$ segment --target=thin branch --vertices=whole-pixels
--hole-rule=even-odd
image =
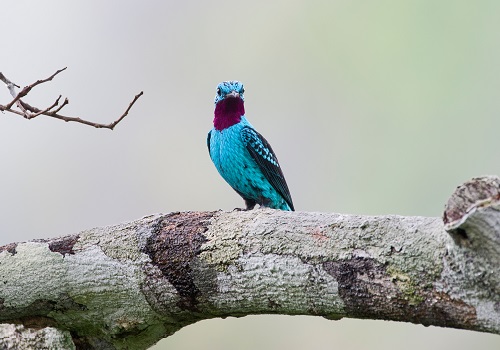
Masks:
[[[15,84],[12,82],[7,78],[6,78],[2,72],[0,72],[0,80],[1,80],[7,85],[13,85],[15,87],[19,88],[21,87],[16,84]]]
[[[69,101],[66,97],[65,99],[61,105],[54,111],[52,112],[55,114],[59,112],[62,108],[68,104],[69,104]]]
[[[63,71],[67,69],[67,67],[64,68],[59,70],[58,70],[52,75],[46,79],[38,80],[34,83],[23,88],[17,95],[13,96],[14,98],[10,103],[6,105],[6,109],[10,109],[18,100],[25,96],[36,86],[46,82],[50,81],[58,74]]]
[[[58,106],[60,98],[62,97],[60,94],[59,96],[53,104],[49,107],[44,110],[34,114],[30,115],[30,118],[28,119],[32,119],[42,114],[47,113],[52,109],[57,106]]]
[[[30,105],[23,101],[21,101],[22,106],[29,111],[36,114],[41,114],[58,119],[68,122],[76,122],[87,125],[92,126],[96,128],[107,128],[113,130],[118,123],[123,120],[137,100],[143,95],[143,90],[140,93],[136,95],[126,110],[118,119],[111,123],[107,124],[92,122],[78,117],[74,117],[61,115],[57,113],[63,107],[70,102],[66,99],[63,103],[57,110],[51,111],[44,111]],[[29,120],[33,117],[28,117]]]
[[[115,121],[110,124],[109,125],[110,129],[114,129],[115,126],[125,118],[128,114],[130,110],[137,100],[143,95],[143,91],[140,92],[140,93],[136,95],[123,114]]]
[[[0,72],[0,80],[5,83],[9,91],[13,98],[13,100],[6,105],[0,105],[0,111],[5,111],[22,116],[27,119],[32,119],[40,115],[44,115],[50,117],[62,120],[68,122],[75,122],[95,127],[96,128],[105,128],[113,130],[116,126],[119,123],[126,117],[137,100],[143,95],[143,91],[136,95],[122,115],[114,121],[108,124],[94,122],[78,117],[66,116],[58,113],[62,110],[62,108],[69,104],[69,101],[66,97],[61,105],[59,105],[60,95],[52,105],[44,109],[32,106],[26,102],[22,100],[33,88],[39,85],[50,81],[57,75],[68,68],[66,66],[65,68],[58,70],[48,78],[39,80],[25,87],[18,93],[16,93],[15,88],[21,88],[9,80],[4,74]],[[14,104],[19,110],[13,109]],[[58,108],[53,110],[56,106]]]
[[[12,82],[7,78],[5,77],[3,73],[0,72],[0,80],[2,80],[6,85],[12,97],[16,98],[17,93],[16,95],[15,87],[20,88],[20,86]],[[18,100],[16,104],[21,111],[23,112],[21,115],[25,116],[27,112],[22,106]],[[8,109],[6,106],[0,105],[0,110],[3,111],[7,110],[7,111],[15,113],[11,109],[10,106]],[[17,114],[19,114],[20,113],[16,113]]]

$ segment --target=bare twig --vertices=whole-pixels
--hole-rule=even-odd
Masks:
[[[0,105],[0,111],[5,111],[22,116],[27,119],[32,119],[40,115],[44,115],[50,117],[62,120],[68,122],[75,122],[95,127],[96,128],[105,128],[113,130],[128,114],[130,110],[139,97],[143,95],[142,91],[136,95],[123,114],[116,120],[108,124],[98,123],[90,121],[77,117],[66,116],[58,113],[70,102],[66,97],[61,105],[59,105],[60,95],[52,105],[47,108],[43,109],[38,108],[31,105],[22,100],[34,87],[52,80],[57,75],[67,69],[65,68],[58,70],[48,78],[37,81],[25,87],[18,93],[16,93],[15,88],[21,88],[12,82],[0,72],[0,80],[5,83],[9,91],[13,98],[13,100],[6,105]],[[19,110],[13,109],[14,104]],[[53,110],[56,106],[57,108]]]
[[[14,98],[10,103],[6,105],[6,109],[10,109],[18,100],[25,96],[36,86],[46,82],[50,81],[58,74],[63,71],[67,69],[67,67],[64,68],[57,71],[52,75],[48,78],[40,80],[38,80],[34,83],[23,88],[17,95],[13,96]]]
[[[60,98],[62,97],[60,94],[59,96],[55,102],[49,107],[44,110],[34,114],[30,115],[30,119],[37,117],[37,116],[48,112],[53,108],[57,106],[58,106]]]
[[[6,85],[10,85],[10,84],[14,86],[15,87],[19,88],[21,87],[13,83],[8,79],[4,76],[4,74],[0,72],[0,80],[2,80]]]
[[[138,99],[139,97],[143,95],[143,91],[142,91],[138,94],[137,94],[129,105],[125,112],[115,121],[113,122],[109,125],[110,129],[114,129],[115,126],[128,115],[129,112],[132,107]]]
[[[61,109],[69,103],[69,101],[66,97],[65,99],[61,105],[54,111],[53,112],[54,114],[58,113]]]
[[[7,78],[0,71],[0,78],[6,85],[11,95],[15,100],[17,93],[16,95],[15,87],[20,88],[20,86],[12,82]],[[27,111],[20,105],[19,101],[17,101],[16,104],[21,111],[24,112],[20,115],[26,115]],[[0,105],[0,110],[3,111],[7,110],[8,111],[12,112],[11,107],[7,108],[6,106]]]

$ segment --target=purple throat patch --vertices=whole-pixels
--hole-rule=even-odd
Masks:
[[[216,103],[214,114],[214,118],[213,122],[216,130],[221,131],[227,128],[240,122],[241,118],[245,113],[244,102],[241,98],[237,97],[228,97]]]

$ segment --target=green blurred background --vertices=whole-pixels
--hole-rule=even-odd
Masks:
[[[70,67],[51,83],[36,88],[26,101],[40,107],[49,106],[60,93],[71,99],[65,113],[107,123],[118,117],[136,93],[145,92],[128,117],[113,132],[41,117],[28,121],[10,114],[0,114],[1,203],[0,244],[73,233],[84,229],[127,221],[152,213],[185,210],[230,210],[244,203],[222,180],[209,160],[205,137],[212,124],[215,87],[221,80],[236,79],[245,83],[247,115],[255,127],[269,139],[278,155],[298,210],[351,213],[439,216],[453,188],[474,176],[500,173],[499,153],[500,107],[500,1],[186,1],[13,1],[2,5],[0,71],[22,87],[66,66]],[[500,349],[500,336],[390,322],[351,320],[331,321],[313,317],[253,316],[240,319],[212,320],[189,326],[159,343],[154,349],[388,349],[393,348],[418,349]],[[6,88],[0,88],[0,104],[11,100]]]

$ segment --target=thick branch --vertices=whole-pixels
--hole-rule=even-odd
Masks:
[[[134,97],[125,111],[118,119],[108,124],[99,123],[93,122],[77,117],[66,116],[58,113],[70,102],[65,98],[63,103],[59,106],[60,95],[52,105],[46,108],[42,109],[30,105],[21,99],[27,95],[35,87],[39,85],[50,81],[57,75],[66,69],[66,67],[57,71],[48,78],[36,81],[36,82],[25,87],[17,94],[15,90],[15,87],[19,88],[19,86],[13,83],[0,72],[0,80],[4,82],[12,96],[13,100],[6,105],[0,105],[0,111],[4,111],[23,116],[25,119],[32,119],[40,115],[44,115],[50,117],[62,120],[68,122],[75,122],[95,127],[96,128],[105,128],[113,130],[115,126],[123,120],[128,114],[130,110],[139,97],[143,95],[142,91]],[[16,110],[12,108],[15,104],[19,110]],[[53,110],[56,106],[57,108]]]
[[[0,324],[0,341],[1,349],[75,349],[75,345],[69,332],[60,330],[50,327],[39,329],[26,328],[22,325],[6,324]]]
[[[392,320],[488,332],[500,334],[500,280],[498,261],[486,250],[473,248],[482,241],[472,237],[489,237],[489,243],[498,249],[500,238],[478,229],[473,233],[466,231],[472,244],[456,244],[439,218],[388,216],[367,216],[263,210],[243,212],[189,212],[150,216],[130,223],[95,229],[56,239],[11,244],[0,248],[0,321],[37,329],[51,327],[70,333],[77,348],[118,349],[126,345],[130,349],[143,349],[189,324],[208,318],[257,314],[316,315],[335,320],[344,317]],[[482,229],[499,230],[498,224]],[[499,202],[491,201],[493,209]]]

